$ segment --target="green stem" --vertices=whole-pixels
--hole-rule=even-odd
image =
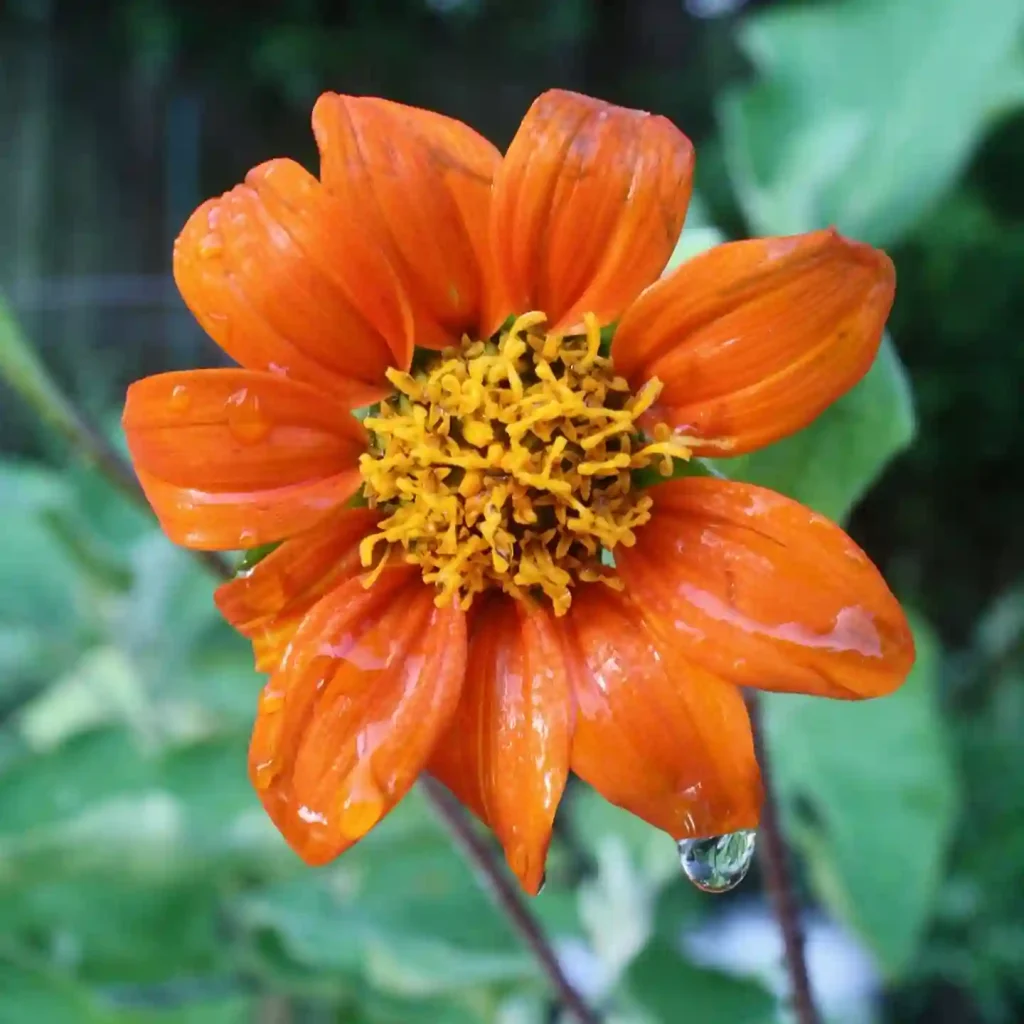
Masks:
[[[130,464],[82,414],[55,381],[0,296],[0,378],[12,388],[47,426],[60,436],[83,458],[130,500],[149,508]],[[217,552],[192,552],[206,567],[220,577],[228,577],[234,572],[227,560]]]

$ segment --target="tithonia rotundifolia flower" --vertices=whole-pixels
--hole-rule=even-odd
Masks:
[[[360,839],[399,802],[423,771],[434,775],[495,832],[525,889],[539,889],[555,813],[571,770],[612,801],[680,840],[756,826],[761,790],[742,686],[855,700],[887,694],[902,683],[914,659],[906,617],[873,564],[836,524],[762,487],[697,474],[667,477],[692,458],[746,454],[801,429],[858,381],[873,361],[894,295],[894,268],[884,253],[831,231],[722,244],[660,278],[679,237],[692,187],[693,146],[667,119],[554,90],[533,102],[505,156],[468,126],[442,115],[375,98],[324,94],[315,105],[312,125],[321,155],[319,178],[287,158],[252,169],[242,184],[196,209],[174,246],[174,278],[200,325],[239,366],[158,374],[130,386],[123,420],[137,475],[168,537],[192,549],[276,548],[216,592],[222,614],[254,643],[258,666],[271,674],[259,700],[248,769],[264,806],[289,843],[310,864],[326,863]]]

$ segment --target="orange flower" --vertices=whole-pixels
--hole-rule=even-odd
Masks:
[[[535,101],[504,158],[469,127],[440,115],[373,98],[323,95],[312,116],[322,161],[320,179],[284,158],[256,167],[241,186],[197,209],[175,245],[175,280],[202,326],[242,368],[162,373],[130,388],[123,420],[139,478],[168,536],[193,549],[239,549],[283,541],[269,556],[216,592],[222,614],[254,642],[259,666],[273,673],[261,697],[251,748],[251,777],[270,816],[304,860],[323,864],[357,841],[397,803],[424,769],[434,774],[495,831],[525,889],[539,888],[556,808],[571,769],[609,798],[679,839],[756,826],[761,792],[742,686],[853,699],[887,694],[903,681],[913,661],[912,637],[900,608],[871,562],[837,526],[786,498],[755,486],[695,475],[638,489],[633,472],[649,464],[667,473],[674,459],[748,452],[800,429],[855,383],[872,362],[894,294],[894,268],[883,253],[829,231],[722,245],[658,279],[677,241],[691,191],[692,144],[667,120],[557,90]],[[372,406],[362,424],[347,410]]]

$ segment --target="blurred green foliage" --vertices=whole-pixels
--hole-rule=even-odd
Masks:
[[[160,207],[174,231],[193,204],[273,152],[312,153],[306,122],[310,99],[323,87],[375,92],[460,114],[503,143],[534,92],[557,83],[670,114],[698,140],[700,194],[675,259],[683,259],[729,235],[787,233],[831,224],[893,252],[900,280],[891,336],[866,379],[799,436],[717,468],[784,491],[852,527],[912,607],[919,657],[911,682],[891,698],[858,706],[772,696],[765,711],[784,815],[800,855],[805,892],[869,948],[886,986],[880,1021],[1008,1024],[1024,1016],[1024,746],[1024,553],[1015,524],[1024,508],[1020,478],[1024,215],[1018,182],[1024,167],[1024,6],[1017,0],[856,0],[761,3],[711,23],[686,17],[679,3],[358,2],[222,5],[141,0],[80,6],[22,0],[0,15],[0,63],[36,83],[32,52],[84,62],[89,82],[108,74],[99,53],[125,56],[136,96],[167,116]],[[216,617],[205,568],[168,544],[141,512],[32,424],[12,393],[1,393],[0,549],[0,1024],[299,1024],[546,1024],[554,1019],[542,978],[415,794],[362,844],[327,869],[304,869],[267,822],[245,778],[245,748],[259,684],[246,645]],[[780,1012],[766,979],[700,966],[680,941],[757,889],[718,901],[694,893],[679,876],[672,843],[579,785],[572,788],[559,823],[546,889],[535,905],[579,984],[620,1023],[770,1024]],[[30,90],[30,102],[0,107],[17,129],[0,185],[10,230],[0,242],[0,278],[59,379],[113,423],[121,384],[137,373],[196,361],[197,343],[175,311],[159,317],[161,344],[124,318],[104,348],[102,322],[81,312],[50,320],[25,304],[26,282],[67,267],[62,241],[37,243],[35,160],[50,154],[45,104]],[[126,251],[164,271],[170,248],[159,226],[145,233],[129,219],[110,240],[70,245],[72,275],[133,272]],[[75,200],[116,206],[115,186],[78,149]],[[17,324],[0,316],[0,355],[16,354]],[[206,128],[189,134],[195,97],[212,112]],[[203,146],[203,172],[185,157]],[[130,174],[141,159],[124,143]]]

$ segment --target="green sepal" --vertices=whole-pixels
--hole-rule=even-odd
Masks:
[[[264,544],[243,551],[235,571],[236,575],[246,574],[271,553],[279,547],[282,541]],[[346,507],[355,508],[368,507],[368,501],[361,487],[346,503]]]
[[[374,416],[378,414],[380,410],[380,402],[351,410],[354,417],[362,423],[366,418]]]
[[[236,576],[248,573],[267,556],[279,547],[282,542],[278,541],[257,546],[243,551],[235,571]]]
[[[409,369],[409,373],[415,377],[418,373],[423,372],[430,368],[438,360],[442,353],[437,350],[418,346],[414,350]]]
[[[510,314],[493,335],[492,338],[496,340],[505,332],[509,330],[518,318],[516,314]]]
[[[603,326],[600,332],[601,340],[599,348],[599,354],[604,357],[608,357],[610,353],[613,340],[618,324],[616,322]]]
[[[347,500],[346,505],[347,508],[362,508],[369,507],[369,503],[362,486],[358,491]]]
[[[669,476],[665,476],[660,473],[656,465],[651,465],[631,471],[632,486],[637,489],[642,489],[682,477],[695,476],[724,478],[723,474],[716,468],[701,458],[692,458],[688,460],[673,458],[673,470]]]

